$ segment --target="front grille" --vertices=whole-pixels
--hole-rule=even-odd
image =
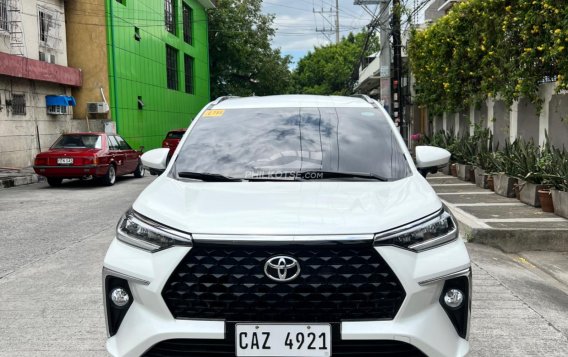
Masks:
[[[163,341],[155,345],[142,356],[147,357],[170,357],[185,356],[214,357],[235,356],[234,329],[234,323],[232,326],[228,326],[227,338],[219,340],[207,339],[176,339]],[[331,357],[369,357],[373,356],[406,357],[425,357],[425,354],[412,345],[403,342],[391,340],[341,340],[339,324],[334,324],[332,331],[333,336],[332,341]]]
[[[343,320],[363,320],[394,319],[405,297],[405,292],[400,282],[387,264],[368,241],[342,241],[308,244],[233,245],[197,242],[177,267],[163,288],[162,295],[174,318],[201,319],[220,319],[237,322],[339,322]],[[286,255],[295,258],[301,266],[301,273],[295,280],[285,283],[274,282],[264,274],[264,265],[267,259],[278,255]]]

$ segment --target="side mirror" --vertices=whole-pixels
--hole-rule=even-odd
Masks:
[[[170,148],[157,148],[159,149],[154,149],[147,152],[142,155],[141,158],[143,165],[148,168],[162,171],[166,169],[167,165],[167,158]]]
[[[416,167],[419,169],[424,169],[435,168],[448,165],[451,156],[450,152],[444,149],[432,146],[418,146],[415,148],[416,156]]]

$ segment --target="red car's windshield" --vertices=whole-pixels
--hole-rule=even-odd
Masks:
[[[185,132],[182,132],[177,131],[173,132],[169,132],[167,135],[167,139],[181,139],[183,136]]]
[[[102,149],[102,140],[100,135],[83,135],[71,134],[67,134],[62,136],[56,141],[52,147],[53,149],[70,148],[83,148]]]

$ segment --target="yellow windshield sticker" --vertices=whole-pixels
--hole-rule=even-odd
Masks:
[[[219,117],[223,116],[224,112],[224,110],[206,110],[203,115],[205,117]]]

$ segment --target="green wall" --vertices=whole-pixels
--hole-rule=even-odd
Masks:
[[[142,144],[146,150],[159,147],[168,130],[188,127],[190,122],[205,104],[209,103],[209,77],[207,19],[206,11],[197,0],[176,0],[177,35],[166,32],[164,16],[164,0],[123,0],[124,5],[116,0],[106,0],[107,28],[107,39],[109,59],[109,78],[111,114],[116,123],[117,131],[136,149]],[[167,89],[166,54],[166,44],[178,49],[178,90]],[[193,11],[193,44],[189,45],[183,41],[182,3],[189,5]],[[194,57],[194,94],[185,93],[184,53]],[[139,28],[141,40],[135,41],[135,27]],[[144,108],[138,110],[138,96],[142,97]]]

